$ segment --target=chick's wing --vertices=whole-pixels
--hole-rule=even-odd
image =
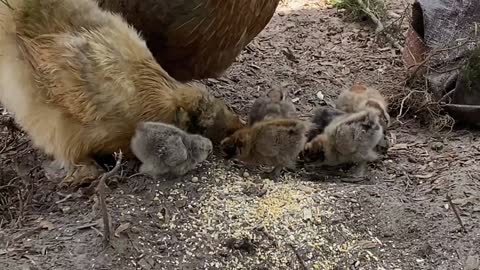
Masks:
[[[336,131],[334,138],[333,138],[335,142],[335,147],[338,152],[344,155],[348,155],[353,154],[357,150],[355,129],[356,123],[344,123],[346,124],[339,125]]]
[[[165,142],[163,147],[158,150],[159,157],[162,157],[164,163],[172,167],[179,165],[188,160],[188,153],[186,147],[183,142],[182,138],[179,136],[173,136],[173,135],[166,138]]]
[[[264,128],[260,130],[255,141],[255,150],[260,154],[267,157],[274,157],[280,154],[280,150],[279,145],[283,142],[279,142],[277,139],[282,132],[289,132],[281,128],[272,126],[268,128]]]

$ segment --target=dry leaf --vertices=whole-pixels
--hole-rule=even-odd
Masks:
[[[122,224],[116,229],[114,234],[116,238],[117,237],[120,237],[120,234],[130,228],[130,223],[124,223]]]
[[[408,144],[404,143],[400,144],[396,144],[392,146],[389,150],[404,150],[408,149]]]
[[[319,93],[318,91],[316,95],[318,99],[323,100],[324,100],[324,96],[322,92],[320,90]]]

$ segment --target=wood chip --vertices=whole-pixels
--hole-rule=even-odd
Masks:
[[[433,177],[434,175],[434,173],[427,173],[429,174],[419,175],[414,175],[414,177],[421,179],[428,179]]]
[[[303,209],[304,219],[305,221],[312,220],[313,217],[312,210],[311,208],[305,208]]]
[[[119,226],[118,227],[115,231],[114,233],[115,237],[120,237],[120,234],[130,228],[130,223],[124,223]]]
[[[49,231],[53,230],[54,228],[55,230],[55,225],[51,222],[46,220],[42,220],[39,225],[43,229],[47,229]]]

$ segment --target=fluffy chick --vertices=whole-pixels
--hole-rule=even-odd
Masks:
[[[379,111],[381,114],[380,122],[384,130],[388,128],[390,124],[390,117],[387,111],[387,103],[385,99],[378,90],[372,87],[368,87],[362,84],[354,84],[351,88],[345,90],[340,94],[335,102],[336,108],[345,112],[349,113],[353,113],[358,112],[366,108],[373,108]]]
[[[278,178],[283,167],[294,169],[297,157],[304,147],[306,140],[306,134],[308,127],[307,123],[294,119],[274,119],[272,120],[258,122],[250,127],[246,127],[236,132],[231,136],[224,139],[221,144],[222,149],[227,158],[236,158],[249,164],[253,164],[271,166],[275,168],[270,172],[270,176],[274,179]]]
[[[178,176],[184,175],[206,159],[212,151],[212,143],[209,139],[199,135],[189,134],[182,130],[172,125],[158,122],[144,122],[139,124],[133,137],[131,143],[131,149],[135,156],[143,163],[140,168],[140,172],[155,176],[170,173]]]
[[[269,120],[279,118],[296,118],[296,109],[292,101],[288,98],[287,91],[284,89],[275,88],[271,90],[266,95],[256,99],[251,108],[249,113],[248,120],[248,125],[252,125],[260,121],[265,120]]]
[[[349,163],[355,163],[358,165],[356,175],[360,177],[364,175],[367,162],[372,162],[379,158],[375,148],[383,136],[383,129],[379,119],[379,111],[368,108],[364,110],[356,113],[342,115],[333,120],[325,129],[323,133],[317,136],[305,145],[304,155],[308,157],[322,157],[317,163],[321,165],[334,166]]]
[[[387,110],[388,105],[385,99],[378,90],[372,87],[368,87],[362,84],[354,84],[351,88],[343,91],[338,97],[335,104],[337,108],[348,113],[358,112],[366,108],[372,108],[377,110],[381,113],[380,122],[384,131],[384,135],[377,146],[377,151],[385,154],[389,147],[386,131],[390,125],[391,120]]]
[[[338,109],[332,107],[326,106],[321,106],[315,110],[311,119],[312,124],[310,129],[307,134],[307,142],[310,141],[319,134],[321,134],[328,125],[336,118],[342,115],[345,115],[346,113]]]

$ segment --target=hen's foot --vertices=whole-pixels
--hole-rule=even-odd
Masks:
[[[87,185],[94,181],[104,172],[97,164],[93,163],[87,163],[89,164],[74,165],[67,169],[67,174],[63,180],[59,185],[61,187],[71,187],[76,188],[85,185]]]
[[[278,181],[281,176],[282,168],[283,167],[275,167],[271,172],[265,173],[262,174],[262,178],[269,179],[274,181]]]

